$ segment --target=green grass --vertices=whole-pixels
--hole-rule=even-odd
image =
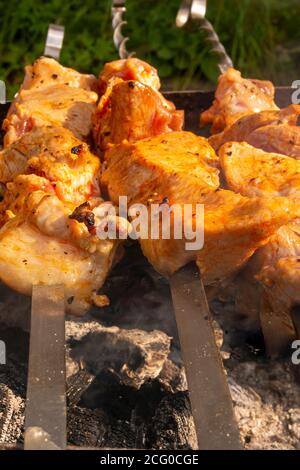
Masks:
[[[110,0],[71,0],[67,1],[53,0],[45,2],[30,0],[0,0],[1,16],[0,41],[0,79],[6,80],[9,98],[13,95],[22,79],[24,65],[31,62],[42,53],[48,25],[51,21],[64,24],[66,28],[65,42],[61,59],[62,63],[80,70],[97,74],[104,62],[118,58],[112,42],[111,25]],[[235,65],[243,74],[273,79],[277,84],[289,84],[300,76],[300,2],[296,0],[209,0],[208,17],[214,25],[232,58]],[[130,38],[128,48],[136,51],[138,56],[149,61],[157,67],[164,83],[175,88],[185,88],[198,86],[204,81],[215,82],[217,75],[216,58],[212,56],[201,32],[197,31],[189,32],[178,30],[174,23],[180,0],[127,0],[127,24],[126,31]]]

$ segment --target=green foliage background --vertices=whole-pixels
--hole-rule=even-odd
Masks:
[[[104,62],[118,58],[112,42],[110,0],[52,0],[45,2],[33,0],[0,0],[1,19],[0,24],[0,79],[6,80],[9,98],[13,95],[22,79],[24,65],[31,62],[42,53],[48,25],[51,21],[66,25],[65,41],[61,61],[65,65],[97,74]],[[279,84],[290,84],[293,79],[299,78],[300,66],[300,0],[209,0],[207,15],[217,30],[235,65],[246,75],[269,78]],[[127,0],[127,16],[128,24],[125,29],[130,38],[128,49],[136,51],[138,56],[150,62],[158,68],[165,88],[193,88],[201,86],[211,86],[218,74],[215,57],[210,54],[202,34],[198,31],[190,32],[179,30],[175,27],[175,16],[181,0]]]

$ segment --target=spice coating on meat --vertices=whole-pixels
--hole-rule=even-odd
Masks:
[[[244,141],[267,152],[273,152],[282,154],[299,159],[300,159],[300,128],[298,124],[300,113],[300,105],[291,105],[278,111],[264,111],[257,113],[247,114],[236,121],[231,125],[227,126],[223,132],[214,135],[209,138],[209,142],[216,151],[225,143],[231,141],[243,142]]]
[[[228,142],[221,147],[219,151],[220,163],[229,189],[249,197],[256,196],[279,196],[300,197],[300,162],[290,157],[284,155],[273,153],[269,153],[251,146],[244,142]]]
[[[108,167],[103,173],[101,181],[110,198],[116,202],[118,196],[127,195],[130,202],[151,203],[152,195],[161,201],[166,198],[172,205],[175,201],[178,205],[204,203],[204,247],[197,251],[189,251],[185,249],[186,238],[176,239],[141,239],[140,242],[144,253],[157,270],[168,275],[193,259],[197,261],[206,284],[211,284],[233,273],[246,262],[258,247],[266,243],[271,235],[282,225],[299,216],[300,209],[296,203],[286,198],[247,198],[233,192],[219,189],[218,172],[214,165],[218,163],[217,158],[205,139],[186,132],[177,132],[143,140],[130,144],[126,143],[115,146],[106,153]],[[196,219],[193,214],[192,219],[195,227]]]
[[[119,79],[115,79],[109,83],[105,93],[101,98],[95,116],[94,127],[93,131],[94,135],[94,139],[101,152],[105,151],[111,144],[117,144],[125,140],[132,142],[149,137],[169,132],[181,130],[183,125],[183,112],[175,108],[174,104],[167,100],[155,89],[137,81],[123,81]]]
[[[79,138],[85,140],[89,137],[92,125],[92,120],[96,107],[98,96],[95,92],[97,80],[91,75],[85,75],[71,69],[63,67],[55,60],[42,57],[32,65],[26,67],[26,72],[24,81],[19,92],[12,103],[7,116],[3,123],[3,129],[5,130],[4,145],[8,146],[24,134],[34,128],[47,125],[62,126],[68,128]]]
[[[275,90],[273,84],[268,81],[255,80],[251,79],[246,79],[242,77],[240,72],[230,67],[219,77],[218,84],[215,94],[215,99],[212,106],[201,114],[200,121],[201,126],[210,123],[212,124],[211,132],[213,133],[222,131],[225,127],[239,118],[242,114],[252,112],[259,112],[265,110],[274,110],[278,109],[274,101]]]
[[[106,63],[99,77],[99,88],[100,94],[106,93],[105,92],[109,83],[112,78],[119,78],[126,81],[137,81],[157,90],[160,88],[160,81],[156,69],[140,59],[134,58],[127,58]]]

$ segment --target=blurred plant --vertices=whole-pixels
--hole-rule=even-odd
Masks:
[[[65,41],[61,59],[62,64],[97,74],[104,62],[118,58],[112,42],[111,25],[110,0],[65,0],[52,0],[45,2],[34,0],[0,0],[1,16],[0,43],[0,79],[5,80],[8,88],[8,97],[12,97],[22,79],[24,65],[31,62],[42,53],[48,25],[51,21],[66,25]],[[276,82],[289,84],[291,80],[299,78],[300,34],[299,22],[300,14],[300,1],[294,0],[209,0],[207,17],[212,21],[235,65],[246,75],[270,78]],[[197,31],[192,33],[180,30],[175,27],[175,16],[181,0],[127,0],[127,16],[128,23],[126,30],[130,38],[128,49],[136,51],[138,56],[152,63],[157,67],[165,85],[175,88],[185,88],[198,86],[208,80],[213,83],[217,77],[216,58],[210,54],[202,34]]]

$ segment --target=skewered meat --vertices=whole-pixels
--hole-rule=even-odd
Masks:
[[[92,197],[100,196],[100,191],[98,179],[101,164],[98,158],[90,152],[88,145],[78,139],[67,128],[46,126],[36,128],[25,134],[21,138],[5,149],[0,152],[0,182],[9,184],[18,174],[33,174],[46,178],[51,186],[54,192],[61,200],[79,204]]]
[[[256,196],[279,196],[300,197],[300,162],[290,157],[274,153],[268,153],[251,146],[244,142],[228,142],[221,147],[219,151],[220,162],[229,189],[249,197]]]
[[[25,214],[19,214],[4,225],[0,231],[0,276],[2,281],[17,291],[27,295],[31,295],[32,284],[64,284],[66,299],[66,310],[73,314],[82,315],[93,301],[93,297],[104,281],[111,267],[117,245],[113,240],[105,240],[95,244],[96,249],[93,254],[81,247],[72,240],[60,238],[57,232],[57,223],[51,235],[45,234],[33,223],[26,220]],[[56,215],[51,213],[52,218]],[[61,220],[57,219],[61,225]]]
[[[244,270],[234,281],[235,286],[234,293],[236,308],[239,312],[246,313],[255,318],[271,315],[278,318],[288,342],[293,336],[293,326],[290,315],[291,310],[294,305],[299,303],[300,281],[299,261],[300,257],[300,228],[299,219],[280,227],[269,240],[267,244],[257,250]],[[229,142],[221,147],[219,152],[221,165],[229,188],[248,196],[266,195],[278,196],[285,195],[296,200],[300,195],[300,166],[298,161],[293,158],[283,155],[264,152],[245,143]],[[255,293],[255,301],[249,302],[249,293],[252,289]]]
[[[274,87],[271,82],[251,79],[246,79],[242,77],[240,72],[232,68],[230,68],[220,76],[215,94],[215,99],[212,106],[201,114],[200,121],[201,126],[212,122],[211,130],[213,133],[222,131],[226,126],[231,124],[239,118],[243,114],[248,113],[259,112],[265,110],[274,110],[278,109],[274,101]]]
[[[258,129],[249,135],[247,140],[250,144],[269,152],[276,152],[290,156],[300,160],[300,126],[292,125],[279,124],[281,125],[269,125]]]
[[[89,137],[92,125],[92,118],[96,108],[97,94],[91,90],[95,85],[95,80],[92,76],[79,74],[71,69],[67,69],[58,64],[55,60],[51,59],[40,58],[33,66],[26,67],[26,76],[20,91],[14,99],[3,125],[6,134],[4,138],[4,146],[8,146],[27,132],[34,128],[47,125],[62,126],[71,130],[76,137],[85,140]]]
[[[90,152],[87,144],[76,137],[88,138],[91,128],[91,121],[98,95],[93,91],[97,82],[93,76],[83,75],[59,65],[56,61],[42,58],[31,67],[27,67],[25,80],[20,91],[11,107],[4,125],[6,147],[0,154],[0,181],[5,187],[4,197],[0,207],[1,214],[0,245],[0,278],[19,292],[30,295],[33,284],[52,284],[63,283],[65,287],[67,312],[82,314],[95,299],[96,292],[103,283],[112,264],[119,246],[119,240],[100,239],[96,236],[94,222],[107,224],[106,217],[93,214],[94,209],[109,204],[101,199],[98,179],[101,165],[99,159]],[[89,211],[84,225],[73,216],[77,205],[86,205]],[[115,216],[115,224],[125,222]]]
[[[196,259],[206,284],[211,284],[229,275],[245,263],[259,246],[265,245],[272,234],[282,225],[299,216],[300,211],[297,204],[287,198],[247,198],[233,192],[219,189],[216,169],[209,164],[215,164],[216,160],[205,139],[183,132],[176,132],[155,137],[132,143],[125,143],[115,146],[106,153],[108,167],[102,175],[102,183],[113,202],[117,202],[118,196],[126,194],[130,202],[149,203],[154,199],[162,203],[166,201],[170,207],[175,201],[178,205],[204,203],[204,248],[197,251],[187,251],[185,247],[186,239],[184,235],[179,239],[153,239],[141,239],[140,242],[144,253],[159,272],[169,275],[189,261]],[[192,220],[195,228],[196,218],[193,210]],[[191,151],[191,141],[193,146]]]
[[[267,151],[272,151],[292,156],[297,156],[292,153],[292,146],[289,140],[289,135],[294,132],[299,135],[300,130],[297,126],[298,120],[300,113],[300,105],[291,105],[280,110],[260,111],[262,112],[248,114],[240,118],[231,125],[225,128],[223,132],[213,135],[209,138],[209,142],[216,151],[226,142],[233,141],[241,142],[245,141],[256,147],[261,148]],[[270,135],[270,139],[265,138],[265,143],[259,136],[267,136],[271,128],[273,131],[273,136]],[[278,138],[275,137],[277,128],[278,128]],[[285,147],[287,142],[289,142],[289,147]],[[279,136],[280,131],[281,136]]]
[[[135,143],[125,143],[109,150],[105,155],[109,169],[102,174],[102,182],[111,200],[117,202],[119,195],[127,195],[129,203],[146,202],[156,192],[156,200],[160,202],[167,196],[170,203],[179,202],[196,202],[209,192],[216,190],[219,186],[218,170],[213,165],[218,163],[217,157],[205,138],[199,137],[189,132],[174,132],[156,137],[142,140]]]
[[[26,89],[45,88],[51,85],[59,85],[63,84],[75,88],[81,88],[90,91],[97,91],[97,80],[94,75],[82,74],[70,68],[64,67],[52,58],[44,57],[40,57],[31,65],[27,65],[25,68],[25,75],[24,80],[20,88],[19,92]]]
[[[132,142],[148,137],[182,129],[183,121],[183,112],[176,110],[174,104],[164,98],[159,92],[152,88],[137,81],[123,81],[119,79],[114,79],[110,81],[105,94],[100,99],[95,118],[94,135],[94,139],[101,153],[104,151],[112,144],[117,144],[125,140]]]
[[[37,128],[26,134],[11,146],[2,151],[0,159],[0,167],[1,181],[6,183],[6,190],[0,207],[3,226],[0,231],[0,278],[19,292],[30,295],[33,284],[50,284],[62,282],[65,286],[67,310],[74,314],[82,314],[92,302],[97,289],[102,285],[113,262],[119,244],[118,240],[99,240],[93,230],[94,217],[90,217],[91,225],[88,227],[74,219],[72,215],[77,205],[84,202],[89,205],[91,213],[94,206],[100,207],[101,203],[98,175],[100,168],[99,158],[91,154],[86,144],[78,140],[67,129],[48,126],[44,128]]]
[[[103,69],[100,74],[99,79],[99,88],[100,94],[104,94],[111,79],[118,78],[127,81],[137,81],[157,90],[160,88],[160,81],[156,69],[151,66],[147,63],[137,58],[129,58],[127,59],[117,60],[105,64]]]

